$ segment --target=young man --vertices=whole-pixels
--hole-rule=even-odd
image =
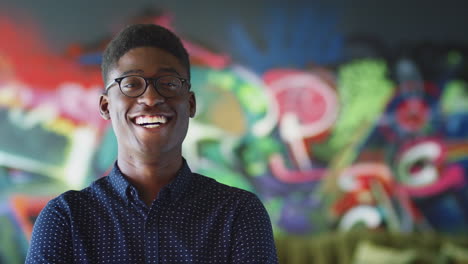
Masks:
[[[277,259],[270,221],[267,212],[257,197],[251,193],[224,185],[204,176],[191,172],[181,153],[182,143],[186,135],[190,117],[194,117],[196,109],[195,95],[190,89],[190,66],[188,54],[178,38],[168,30],[156,25],[134,25],[126,28],[111,41],[104,53],[102,67],[106,89],[100,99],[100,112],[102,117],[111,121],[118,143],[117,161],[109,175],[97,180],[90,186],[80,191],[69,191],[50,201],[41,213],[36,222],[26,263],[277,263]]]

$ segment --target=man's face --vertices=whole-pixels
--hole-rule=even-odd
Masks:
[[[120,153],[127,155],[138,154],[169,154],[180,155],[182,143],[187,133],[189,118],[194,116],[196,108],[194,93],[188,90],[187,84],[184,84],[182,93],[175,97],[165,98],[158,93],[151,82],[144,94],[136,98],[127,97],[120,91],[119,86],[113,79],[130,75],[137,75],[149,78],[157,78],[161,76],[170,75],[181,77],[185,79],[189,76],[186,69],[175,56],[163,50],[153,47],[139,47],[130,50],[121,57],[109,73],[106,85],[113,84],[108,90],[107,95],[102,95],[100,99],[100,110],[103,118],[110,119],[117,138]]]

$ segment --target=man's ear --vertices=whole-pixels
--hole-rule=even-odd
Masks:
[[[108,98],[106,94],[101,94],[99,104],[99,108],[101,117],[106,120],[110,120],[109,107]]]
[[[195,115],[196,111],[196,101],[195,94],[192,92],[190,92],[189,102],[189,106],[190,116],[192,119]]]

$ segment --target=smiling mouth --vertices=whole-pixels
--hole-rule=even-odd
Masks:
[[[168,122],[168,118],[164,116],[139,116],[134,119],[134,123],[140,126],[147,128],[156,128],[167,123]]]

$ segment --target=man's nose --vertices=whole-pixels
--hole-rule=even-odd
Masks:
[[[140,96],[138,97],[138,101],[139,103],[143,103],[150,106],[156,105],[165,101],[165,98],[157,92],[156,88],[154,85],[154,83],[150,83],[147,88],[145,92]]]

